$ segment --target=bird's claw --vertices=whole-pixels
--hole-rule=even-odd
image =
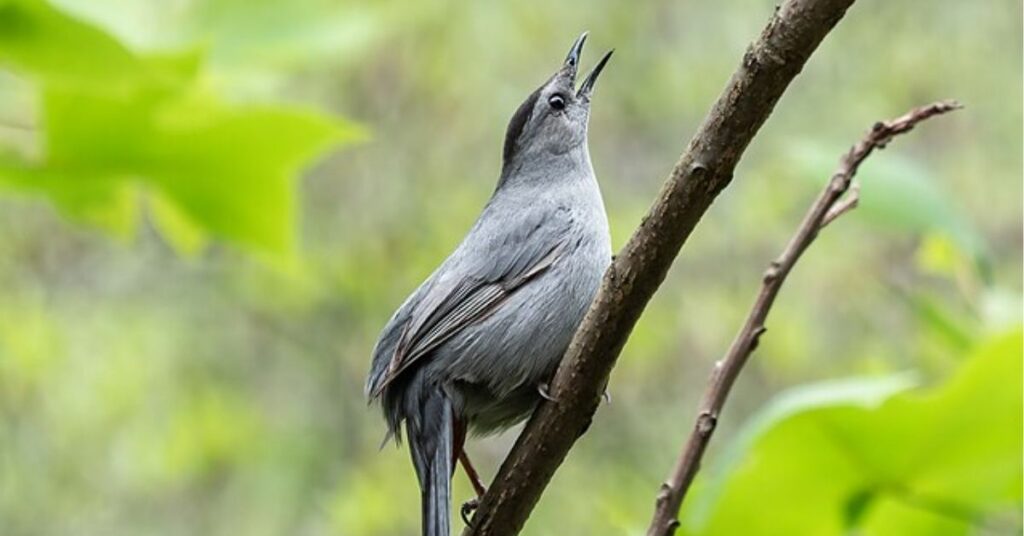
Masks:
[[[549,385],[546,383],[541,383],[537,385],[537,390],[541,397],[549,401],[553,402],[557,402],[557,399],[552,396],[549,392]]]
[[[480,505],[479,497],[464,502],[461,506],[460,511],[460,515],[463,521],[468,526],[472,525],[471,524],[472,515]]]
[[[553,402],[557,402],[557,399],[551,395],[549,391],[549,387],[547,383],[541,383],[537,385],[537,390],[541,397],[549,401]],[[605,402],[609,404],[612,402],[611,394],[607,389],[602,393],[602,397]]]

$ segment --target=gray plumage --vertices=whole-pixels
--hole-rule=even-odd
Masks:
[[[449,535],[450,479],[467,430],[484,435],[507,428],[527,417],[540,400],[539,387],[550,379],[596,291],[611,255],[607,218],[587,148],[587,127],[592,86],[611,53],[606,54],[577,91],[575,81],[585,33],[573,46],[563,66],[517,109],[506,132],[502,169],[497,188],[464,240],[430,277],[401,305],[384,329],[376,345],[366,388],[371,400],[380,397],[389,432],[397,438],[404,423],[422,493],[423,535],[445,536]]]

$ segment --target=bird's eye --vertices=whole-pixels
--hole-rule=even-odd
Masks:
[[[564,97],[560,95],[556,94],[549,97],[548,103],[551,107],[556,110],[562,110],[565,108],[566,104]]]

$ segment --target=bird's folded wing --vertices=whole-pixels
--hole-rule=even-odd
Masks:
[[[536,226],[522,236],[507,236],[504,241],[513,243],[498,244],[491,258],[480,267],[477,274],[463,277],[452,284],[436,284],[419,303],[403,327],[387,368],[372,390],[372,397],[378,397],[386,386],[411,365],[468,326],[480,322],[499,308],[504,301],[518,289],[550,268],[566,251],[563,233],[546,234],[547,241],[537,234],[541,226]]]

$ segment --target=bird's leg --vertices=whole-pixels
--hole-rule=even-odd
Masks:
[[[486,489],[481,480],[478,473],[472,464],[464,448],[459,455],[459,460],[471,483],[477,496],[481,496],[486,493]]]
[[[466,525],[470,525],[471,515],[479,505],[480,499],[487,490],[481,481],[478,473],[472,464],[465,450],[461,449],[458,458],[477,496],[475,498],[465,502],[461,507],[460,512],[462,518]]]

